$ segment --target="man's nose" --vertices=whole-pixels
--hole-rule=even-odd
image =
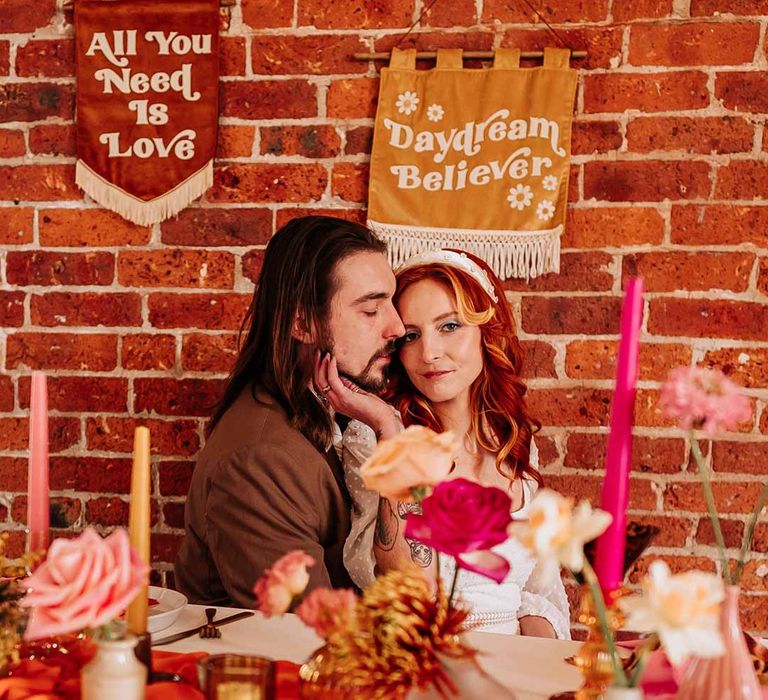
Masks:
[[[390,310],[390,314],[386,326],[385,325],[384,337],[388,339],[396,339],[405,335],[405,329],[401,319],[393,305]]]

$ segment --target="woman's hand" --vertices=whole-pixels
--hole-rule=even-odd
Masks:
[[[554,628],[549,621],[542,617],[530,615],[519,618],[520,630],[520,634],[524,636],[530,636],[550,638],[557,638]]]
[[[339,375],[335,358],[331,358],[330,354],[321,355],[320,351],[316,351],[313,375],[313,383],[318,396],[338,413],[367,424],[374,430],[378,439],[387,439],[398,433],[400,428],[392,407],[380,398],[362,389],[352,381]]]

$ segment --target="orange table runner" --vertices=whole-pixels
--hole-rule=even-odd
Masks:
[[[74,666],[62,666],[35,660],[24,660],[8,677],[0,677],[0,700],[80,700],[80,685],[79,670]],[[148,686],[146,700],[203,700],[204,696],[197,684],[196,661],[208,655],[202,652],[184,654],[159,651],[152,651],[153,668],[157,671],[180,674],[188,683],[159,682]],[[276,661],[275,666],[276,691],[274,700],[296,700],[300,697],[297,665],[287,661]]]

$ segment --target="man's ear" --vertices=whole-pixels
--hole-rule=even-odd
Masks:
[[[315,340],[315,335],[313,327],[314,324],[309,324],[303,313],[297,310],[291,329],[291,337],[301,343],[306,344],[314,344]]]

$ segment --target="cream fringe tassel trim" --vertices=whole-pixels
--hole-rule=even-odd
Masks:
[[[135,224],[146,226],[165,220],[177,214],[213,185],[213,160],[208,161],[202,168],[172,189],[164,194],[148,201],[136,197],[109,182],[89,168],[81,159],[76,162],[75,182],[80,188],[97,202]]]
[[[388,244],[389,262],[395,269],[413,255],[429,250],[444,248],[455,248],[474,254],[486,262],[502,280],[513,278],[534,278],[546,273],[558,273],[560,269],[560,236],[564,226],[538,231],[482,230],[439,228],[386,224],[368,219],[368,226]]]

